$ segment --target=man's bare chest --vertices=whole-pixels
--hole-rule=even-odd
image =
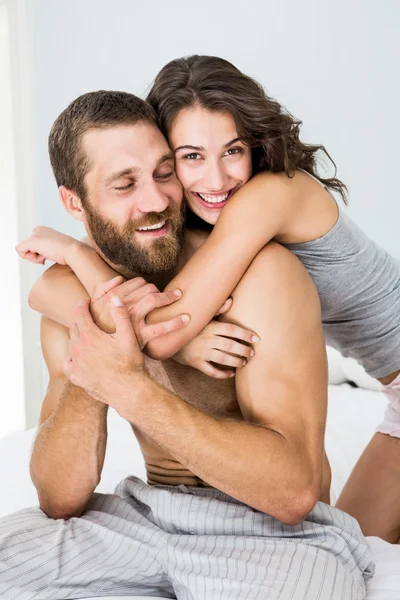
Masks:
[[[194,407],[212,416],[242,419],[242,415],[237,401],[234,378],[224,379],[218,379],[212,378],[193,368],[182,365],[171,359],[162,362],[153,360],[146,357],[145,361],[146,367],[153,379],[154,379]]]

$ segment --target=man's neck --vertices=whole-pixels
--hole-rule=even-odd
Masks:
[[[102,253],[100,249],[88,235],[80,241],[95,249],[96,251],[107,264],[118,273],[128,280],[140,276],[145,278],[149,283],[153,283],[162,291],[166,286],[175,276],[182,269],[184,265],[205,240],[208,235],[196,230],[186,230],[184,234],[183,246],[176,265],[170,271],[164,271],[154,274],[146,274],[131,271],[123,265],[117,265],[113,263]]]

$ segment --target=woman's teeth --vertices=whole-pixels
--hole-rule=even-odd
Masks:
[[[202,194],[198,193],[201,198],[206,202],[213,203],[217,203],[225,201],[228,198],[229,192],[216,196],[217,195],[210,195]]]
[[[138,228],[138,231],[142,231],[153,230],[161,229],[165,224],[165,220],[164,222],[151,226],[146,227]]]

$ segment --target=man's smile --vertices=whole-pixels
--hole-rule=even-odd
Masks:
[[[136,229],[136,232],[142,236],[147,237],[159,237],[167,234],[170,230],[170,225],[168,220],[166,221],[162,221],[157,224],[143,227]]]

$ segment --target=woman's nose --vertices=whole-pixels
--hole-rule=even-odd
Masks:
[[[226,171],[224,167],[220,162],[216,163],[213,162],[208,164],[204,179],[204,183],[206,188],[208,188],[203,191],[210,192],[216,192],[225,191],[227,184],[228,177]]]

